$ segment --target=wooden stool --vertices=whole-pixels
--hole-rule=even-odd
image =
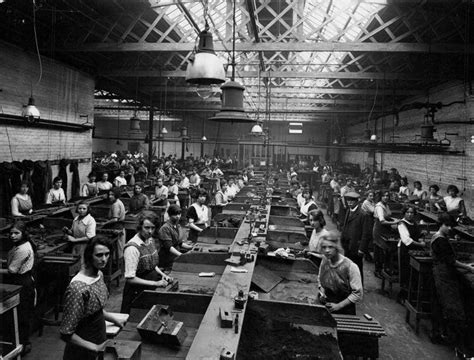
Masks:
[[[410,274],[407,300],[405,302],[405,306],[407,310],[406,315],[406,322],[410,323],[411,314],[415,314],[415,331],[417,335],[419,332],[419,323],[422,318],[429,318],[431,315],[431,291],[430,286],[432,279],[432,257],[416,257],[410,256]]]

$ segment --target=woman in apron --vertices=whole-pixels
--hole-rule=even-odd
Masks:
[[[18,306],[19,338],[20,342],[23,346],[22,355],[31,352],[31,344],[29,340],[30,330],[30,322],[34,314],[35,298],[36,292],[34,284],[34,280],[32,274],[34,264],[36,247],[34,243],[30,240],[29,236],[26,230],[26,224],[18,220],[10,230],[10,238],[13,242],[13,247],[8,253],[7,264],[8,274],[6,274],[4,282],[22,286],[20,293],[20,302]]]
[[[318,208],[316,204],[312,198],[312,190],[308,188],[303,188],[302,194],[304,201],[304,202],[300,208],[300,214],[299,218],[306,224],[304,225],[309,225],[309,221],[308,216],[309,212]]]
[[[375,268],[374,275],[380,278],[383,267],[384,261],[382,249],[386,247],[383,237],[389,237],[393,232],[392,225],[397,225],[400,220],[391,218],[391,212],[388,204],[390,197],[390,191],[386,191],[382,193],[381,201],[375,205],[374,214],[373,240],[374,242],[374,256]]]
[[[46,200],[45,203],[47,204],[60,205],[64,205],[66,202],[66,197],[64,191],[62,187],[62,179],[59,177],[55,177],[53,180],[53,186],[49,191],[46,196]]]
[[[433,261],[433,270],[434,290],[432,298],[433,302],[432,307],[432,330],[431,339],[434,343],[443,341],[442,334],[442,329],[443,325],[447,332],[447,340],[457,348],[464,349],[466,345],[473,343],[472,334],[467,331],[466,314],[458,274],[456,267],[467,271],[474,272],[474,268],[456,260],[454,251],[448,239],[452,227],[456,225],[454,219],[448,213],[443,213],[439,215],[438,222],[440,226],[439,230],[433,235],[431,242],[431,250]]]
[[[17,217],[22,217],[30,215],[33,211],[33,206],[31,197],[28,193],[29,189],[29,185],[28,182],[22,181],[21,183],[20,192],[13,197],[11,201],[11,210],[12,216]]]
[[[106,267],[110,254],[110,249],[106,240],[101,238],[95,238],[87,244],[84,253],[84,266],[81,270],[71,281],[65,293],[64,310],[60,331],[61,337],[67,343],[64,351],[63,360],[94,360],[99,358],[99,354],[105,350],[106,339],[106,329],[105,320],[109,321],[120,327],[124,327],[124,321],[105,311],[104,307],[108,297],[108,291],[103,278],[102,270]]]
[[[78,215],[74,219],[70,230],[66,226],[63,230],[65,233],[69,242],[73,244],[72,250],[72,254],[79,255],[82,257],[85,248],[88,241],[96,236],[96,222],[94,218],[90,215],[90,204],[85,202],[80,202],[77,206],[76,211]]]
[[[407,298],[410,272],[409,255],[409,250],[417,250],[425,248],[425,243],[419,241],[422,234],[415,220],[416,213],[416,207],[413,205],[409,205],[402,210],[403,218],[398,225],[398,231],[400,236],[400,240],[398,244],[398,256],[400,287],[400,293],[398,294],[397,301],[401,303]]]
[[[189,241],[196,242],[200,233],[207,227],[209,226],[209,208],[205,205],[208,195],[205,189],[200,189],[198,192],[196,202],[193,203],[189,208],[186,215],[188,219],[189,232],[188,239]]]
[[[122,300],[121,313],[130,313],[132,303],[141,292],[145,290],[153,290],[159,287],[166,287],[168,282],[173,280],[161,271],[158,266],[159,260],[159,254],[155,244],[155,240],[152,236],[155,230],[157,219],[153,213],[145,212],[139,219],[138,223],[137,234],[131,239],[127,243],[124,250],[125,268],[125,283]]]
[[[323,235],[321,239],[321,249],[324,256],[319,269],[319,288],[320,292],[319,297],[320,302],[326,306],[328,310],[332,313],[353,315],[357,314],[355,304],[362,300],[363,292],[362,282],[359,267],[348,258],[344,256],[339,233],[330,230],[327,235]]]
[[[84,197],[92,197],[97,195],[98,193],[98,189],[96,180],[97,176],[95,172],[91,172],[88,176],[88,182],[83,185],[81,191],[81,196]]]

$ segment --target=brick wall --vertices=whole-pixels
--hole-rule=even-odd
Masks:
[[[88,120],[93,123],[94,89],[95,83],[92,77],[48,58],[42,56],[43,72],[41,82],[37,85],[39,73],[39,63],[36,54],[28,52],[0,41],[0,108],[0,112],[6,114],[21,115],[23,105],[27,104],[33,84],[33,95],[35,99],[35,103],[41,114],[41,118],[45,119],[75,123],[82,123],[86,120],[79,115],[88,115]],[[30,128],[22,126],[4,126],[0,126],[0,161],[21,161],[25,159],[35,160],[90,159],[92,144],[91,131],[83,132],[73,132]],[[91,166],[90,162],[81,163],[79,167],[81,182],[85,181]],[[53,176],[57,175],[58,171],[57,166],[53,166]],[[70,184],[71,178],[68,168],[68,181]]]
[[[470,143],[471,135],[474,135],[474,125],[466,124],[438,124],[434,135],[435,139],[440,140],[444,138],[446,133],[457,133],[457,135],[448,135],[452,149],[465,151],[465,156],[409,154],[376,153],[376,167],[386,169],[397,168],[402,176],[407,176],[411,187],[415,180],[421,181],[425,190],[431,184],[438,184],[441,189],[440,193],[444,195],[449,184],[454,184],[460,189],[465,200],[470,216],[474,216],[474,144]],[[425,110],[413,110],[400,113],[398,126],[394,126],[394,118],[391,116],[378,120],[377,127],[377,133],[378,141],[391,142],[416,142],[415,134],[421,134],[420,127],[423,122]],[[467,121],[474,118],[474,97],[467,97],[467,104],[456,104],[438,111],[435,116],[435,121],[447,122],[452,121]],[[430,91],[430,102],[441,102],[445,104],[464,99],[464,88],[460,82],[452,82]],[[372,165],[372,161],[367,152],[344,151],[343,156],[343,161],[358,163],[363,167],[368,164]],[[366,124],[362,123],[346,129],[346,134],[349,142],[356,142],[361,141]],[[426,98],[419,98],[406,102],[419,101],[425,102]],[[374,124],[372,120],[369,127],[374,130]]]

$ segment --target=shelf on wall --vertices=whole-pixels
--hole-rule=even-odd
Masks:
[[[72,123],[61,121],[50,120],[41,118],[32,122],[28,122],[26,118],[22,116],[6,114],[0,114],[0,125],[8,125],[17,126],[25,128],[39,128],[62,131],[81,132],[89,131],[95,127],[91,125],[89,125]]]

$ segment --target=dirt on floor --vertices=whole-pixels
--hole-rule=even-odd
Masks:
[[[302,359],[321,360],[330,359],[332,360],[340,358],[337,339],[330,334],[324,335],[315,335],[307,331],[297,327],[288,322],[277,321],[264,318],[261,314],[251,311],[247,309],[238,350],[238,358],[249,360],[279,360]]]

